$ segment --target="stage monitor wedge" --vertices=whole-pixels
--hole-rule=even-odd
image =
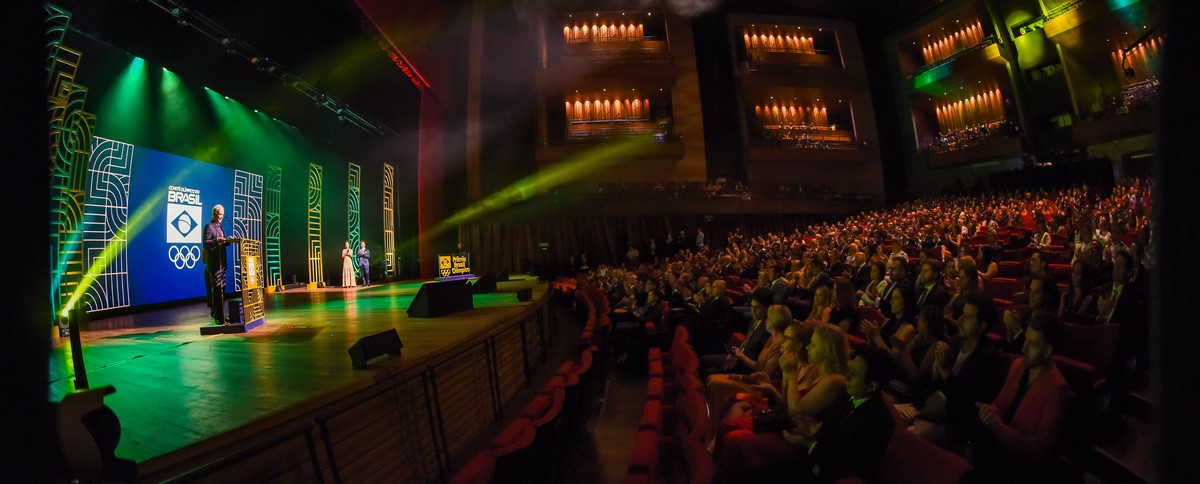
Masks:
[[[455,280],[457,281],[427,282],[422,285],[407,311],[408,315],[415,318],[432,318],[467,310],[473,309],[472,287],[468,285],[466,280]]]
[[[497,279],[494,273],[487,273],[480,276],[475,282],[472,287],[472,292],[475,294],[493,293],[497,291]]]
[[[361,338],[347,350],[354,368],[363,369],[367,367],[368,362],[384,355],[395,357],[400,355],[403,345],[395,328],[383,332]]]

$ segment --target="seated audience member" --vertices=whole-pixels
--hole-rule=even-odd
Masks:
[[[1051,237],[1044,222],[1039,221],[1036,229],[1031,238],[1030,244],[1029,245],[1040,249],[1048,247],[1051,245]]]
[[[804,451],[792,445],[783,437],[782,430],[793,427],[812,428],[813,422],[822,420],[832,405],[844,396],[849,350],[844,334],[836,326],[821,324],[816,326],[807,351],[809,364],[801,364],[796,353],[784,352],[780,359],[780,366],[783,373],[782,390],[768,384],[755,384],[754,388],[765,396],[765,402],[756,405],[744,402],[734,405],[720,427],[714,455],[717,465],[718,482],[744,482],[775,474],[795,463]],[[787,421],[779,429],[765,429],[761,432],[754,432],[754,415],[761,412],[760,408],[786,413]]]
[[[1142,299],[1142,292],[1131,279],[1132,256],[1126,251],[1119,251],[1114,255],[1112,265],[1112,282],[1103,287],[1097,305],[1097,323],[1115,323],[1120,325],[1116,358],[1122,368],[1132,368],[1131,362],[1136,363],[1136,372],[1144,372],[1148,357],[1146,308]],[[1121,373],[1114,383],[1123,387],[1128,381],[1129,374]]]
[[[726,283],[719,279],[708,284],[706,292],[697,292],[695,299],[688,307],[697,315],[695,320],[690,324],[689,330],[693,346],[696,352],[702,354],[717,354],[722,352],[725,346],[718,323],[726,319],[731,306],[725,295]]]
[[[981,430],[974,402],[989,401],[994,398],[1002,382],[999,377],[1001,361],[985,335],[990,318],[979,312],[986,306],[976,296],[965,303],[963,315],[958,322],[959,329],[952,346],[938,346],[935,350],[932,383],[937,390],[926,401],[921,410],[920,418],[913,422],[914,431],[924,439],[960,452],[967,442],[977,440]]]
[[[853,264],[849,274],[849,277],[857,292],[865,289],[869,281],[873,280],[872,275],[872,264],[868,264],[867,256],[865,252],[860,251],[853,254]]]
[[[885,262],[879,261],[875,261],[870,264],[870,278],[859,293],[860,299],[862,304],[872,307],[878,307],[877,301],[882,291],[886,289],[889,282],[885,280],[886,270]]]
[[[760,288],[753,293],[750,305],[752,322],[740,346],[731,354],[721,353],[704,355],[700,356],[700,370],[702,377],[717,373],[724,373],[747,374],[754,370],[759,357],[770,336],[765,320],[768,315],[768,309],[770,301],[770,291],[764,288]]]
[[[887,307],[890,302],[891,293],[897,286],[914,287],[912,282],[907,275],[907,258],[892,257],[887,263],[888,273],[890,280],[888,286],[881,292],[880,297],[877,301],[878,307],[881,311],[887,312]]]
[[[790,291],[790,284],[783,277],[781,269],[778,264],[771,264],[766,271],[770,280],[770,290],[772,297],[771,304],[785,304]]]
[[[627,358],[630,350],[634,348],[643,349],[639,348],[638,341],[644,342],[644,331],[646,323],[659,321],[663,315],[660,306],[661,297],[657,290],[650,290],[645,293],[645,301],[642,305],[633,307],[630,311],[631,318],[618,322],[614,320],[611,334],[614,348],[618,355],[616,363],[623,363]]]
[[[1076,260],[1071,267],[1071,285],[1061,296],[1057,312],[1060,321],[1082,324],[1090,324],[1095,320],[1096,314],[1095,300],[1092,293],[1093,283],[1093,278],[1090,267],[1083,260]]]
[[[1137,324],[1144,323],[1144,310],[1139,299],[1140,294],[1138,288],[1133,287],[1129,277],[1132,259],[1129,253],[1125,251],[1121,251],[1114,256],[1112,266],[1112,281],[1104,286],[1097,303],[1097,321],[1102,323],[1111,322],[1122,324]]]
[[[845,394],[828,413],[823,421],[783,432],[787,442],[802,451],[799,474],[785,476],[788,482],[800,481],[833,482],[843,478],[855,477],[871,483],[877,479],[891,433],[895,428],[885,398],[880,394],[894,374],[894,362],[880,349],[867,349],[852,359],[848,365]]]
[[[1052,313],[1057,313],[1057,304],[1060,298],[1059,289],[1050,276],[1035,276],[1030,279],[1028,287],[1028,304],[1031,309],[1035,311],[1046,311]]]
[[[979,274],[990,279],[997,277],[999,271],[999,267],[998,263],[1001,259],[999,254],[1000,250],[998,245],[981,245],[979,249],[978,258],[978,262]]]
[[[1003,386],[996,398],[990,403],[976,403],[978,418],[987,431],[974,448],[974,462],[978,476],[990,482],[1018,482],[1045,479],[1048,466],[1051,462],[1069,397],[1069,388],[1064,378],[1051,358],[1056,347],[1061,347],[1063,335],[1061,325],[1052,314],[1038,313],[1032,317],[1026,332],[1026,342],[1022,358],[1013,362]]]
[[[813,301],[808,315],[805,319],[806,322],[815,323],[829,323],[831,314],[834,308],[834,304],[832,291],[833,287],[833,281],[826,275],[822,274],[813,285]]]
[[[1024,289],[1018,292],[1013,295],[1013,302],[1020,304],[1028,304],[1028,299],[1029,285],[1034,278],[1051,277],[1047,271],[1048,264],[1045,258],[1045,254],[1040,250],[1034,250],[1030,256],[1030,272],[1029,277],[1024,280]]]
[[[999,343],[999,349],[1006,353],[1017,355],[1021,354],[1024,345],[1025,337],[1024,333],[1033,310],[1027,307],[1023,308],[1017,308],[1005,309],[1002,315],[1005,328],[1004,338]]]
[[[920,266],[917,284],[917,298],[915,307],[917,311],[927,306],[935,306],[940,309],[945,307],[951,298],[949,291],[942,283],[942,264],[934,259],[928,258]]]
[[[828,322],[839,326],[846,334],[859,334],[859,315],[855,301],[854,289],[852,283],[846,277],[837,277],[834,281],[832,296],[832,308]]]
[[[918,313],[916,333],[902,348],[892,347],[891,354],[899,369],[898,377],[901,393],[914,397],[926,394],[930,384],[937,348],[948,347],[946,331],[946,318],[934,307],[928,307]]]
[[[949,318],[954,319],[961,315],[962,308],[966,301],[972,297],[977,296],[982,296],[982,281],[975,265],[969,258],[961,258],[958,265],[959,269],[958,286],[957,290],[948,303],[945,308],[945,313]]]
[[[900,350],[906,346],[909,339],[916,333],[915,324],[917,311],[911,307],[912,292],[905,288],[893,291],[889,319],[880,326],[867,320],[862,322],[863,333],[870,345],[890,352],[894,349]]]
[[[802,336],[799,332],[804,331],[800,325],[794,325],[790,311],[783,305],[772,305],[767,311],[765,326],[769,332],[770,336],[750,371],[744,374],[732,373],[718,373],[709,375],[706,380],[706,391],[710,409],[724,409],[734,403],[733,399],[739,393],[751,393],[753,385],[768,384],[781,376],[779,360],[784,350],[784,342],[790,340],[795,341]],[[716,430],[718,420],[714,418],[711,422],[709,434]],[[794,352],[798,349],[789,346],[789,351]],[[812,335],[807,335],[806,340]]]

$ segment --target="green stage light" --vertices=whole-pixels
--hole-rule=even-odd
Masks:
[[[97,134],[111,139],[134,140],[146,139],[151,130],[151,100],[144,58],[135,57],[113,85],[111,93],[100,93],[101,99],[97,112]]]
[[[605,170],[610,170],[629,161],[634,154],[651,146],[654,142],[646,139],[635,138],[615,141],[599,145],[504,188],[449,217],[438,225],[429,233],[423,233],[418,236],[422,241],[463,224],[471,223],[497,211],[562,185],[587,178],[593,174]]]

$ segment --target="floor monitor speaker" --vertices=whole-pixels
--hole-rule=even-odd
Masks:
[[[431,318],[471,309],[473,308],[472,287],[468,285],[466,280],[455,280],[457,281],[429,282],[422,285],[407,311],[409,317],[422,318]]]
[[[476,294],[493,293],[497,291],[497,279],[494,273],[487,273],[482,275],[477,279],[472,287],[472,292]]]
[[[403,345],[395,328],[383,332],[361,338],[348,350],[353,367],[361,369],[367,367],[368,362],[382,356],[390,356],[395,357],[400,355]]]

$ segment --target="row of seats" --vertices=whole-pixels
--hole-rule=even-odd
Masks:
[[[607,329],[607,297],[586,284],[564,283],[560,287],[569,288],[577,296],[579,304],[586,311],[587,319],[581,338],[581,350],[577,362],[566,360],[541,390],[521,411],[488,445],[473,456],[449,482],[457,484],[516,483],[552,482],[557,480],[563,470],[560,465],[567,460],[567,452],[580,442],[591,414],[597,387],[603,379],[602,347],[594,343],[604,340],[598,335]]]
[[[713,458],[703,444],[710,416],[703,385],[699,378],[699,358],[688,341],[689,333],[684,326],[675,327],[669,353],[664,353],[660,347],[649,347],[647,354],[647,391],[634,445],[627,472],[626,483],[642,483],[672,481],[696,483],[706,483],[712,480],[715,469]]]

